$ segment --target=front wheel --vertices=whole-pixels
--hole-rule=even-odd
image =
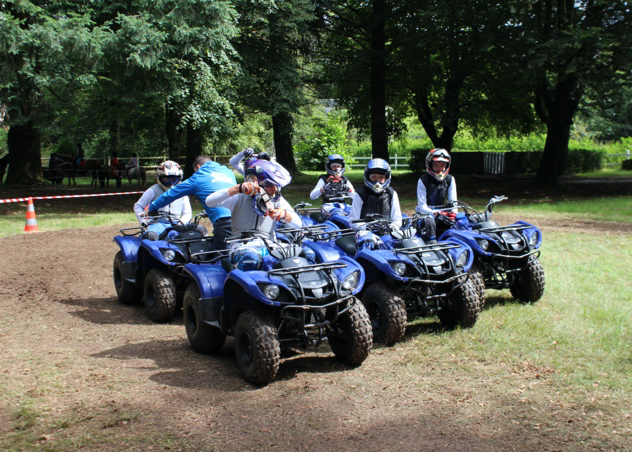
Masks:
[[[382,342],[389,346],[394,344],[404,337],[407,321],[407,314],[404,301],[392,287],[380,282],[373,284],[366,289],[362,298],[362,301],[368,313],[373,331],[373,339],[377,342]]]
[[[545,287],[545,277],[543,268],[539,260],[537,258],[530,261],[526,267],[518,273],[517,278],[515,278],[510,290],[513,297],[523,302],[538,302],[543,295]]]
[[[480,270],[476,266],[472,266],[469,272],[470,279],[473,283],[479,299],[481,309],[484,307],[486,299],[486,291],[484,278]]]
[[[450,296],[450,307],[446,307],[438,312],[438,316],[443,326],[451,329],[459,326],[463,328],[468,328],[473,326],[476,322],[481,309],[476,289],[472,280],[468,278],[463,284],[455,289]]]
[[[122,251],[119,251],[114,258],[113,267],[113,279],[117,296],[119,300],[122,304],[129,305],[138,303],[141,298],[141,294],[136,285],[124,279],[123,272],[123,258]]]
[[[200,292],[195,281],[187,287],[184,295],[183,310],[185,329],[190,343],[193,349],[200,353],[211,353],[219,351],[225,342],[226,336],[221,333],[219,329],[205,323],[201,317],[201,311],[199,302]]]
[[[248,311],[241,314],[236,322],[234,342],[236,358],[240,369],[246,380],[257,385],[266,385],[274,379],[279,369],[281,352],[277,329],[270,318],[253,311]]]
[[[371,322],[365,308],[357,299],[353,299],[353,306],[341,315],[332,327],[332,331],[328,336],[328,340],[331,348],[336,357],[336,359],[346,364],[356,366],[361,364],[368,356],[372,348],[373,334],[371,326]]]
[[[155,322],[162,323],[167,322],[175,314],[177,302],[177,297],[175,283],[170,274],[158,268],[151,269],[145,278],[144,291],[144,295],[146,311],[149,318]]]

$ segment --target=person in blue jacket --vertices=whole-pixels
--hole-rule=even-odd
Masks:
[[[213,226],[213,247],[218,250],[227,248],[225,241],[231,234],[232,229],[231,220],[231,211],[224,207],[208,207],[205,203],[207,197],[216,191],[231,187],[237,184],[234,172],[228,168],[212,161],[208,156],[198,156],[193,165],[195,171],[193,175],[167,191],[152,202],[147,209],[151,212],[156,211],[181,197],[194,194],[202,204]]]

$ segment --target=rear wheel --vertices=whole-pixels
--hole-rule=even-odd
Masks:
[[[124,279],[123,274],[123,258],[122,251],[119,251],[114,258],[113,267],[113,279],[118,299],[122,304],[129,305],[138,303],[141,299],[141,292],[136,286],[136,285]]]
[[[146,312],[149,318],[155,322],[162,323],[167,322],[175,314],[177,302],[176,287],[171,275],[163,270],[154,267],[145,277],[144,294]]]
[[[183,309],[185,329],[190,343],[193,349],[200,353],[210,353],[219,351],[227,338],[218,329],[203,322],[199,302],[200,294],[199,289],[194,281],[187,288],[184,295]]]
[[[256,385],[266,385],[272,381],[278,372],[280,361],[280,346],[277,329],[270,318],[253,311],[248,311],[241,314],[236,322],[234,342],[236,358],[240,369],[246,380]]]
[[[544,293],[545,285],[545,277],[543,268],[539,260],[537,258],[530,261],[528,265],[523,270],[519,272],[510,289],[512,296],[517,299],[524,302],[538,302]]]
[[[480,310],[479,299],[474,284],[470,278],[452,292],[450,296],[451,307],[446,307],[438,312],[438,316],[443,326],[447,328],[454,328],[458,326],[464,328],[468,328],[472,326],[476,323]]]
[[[368,313],[373,331],[373,339],[377,342],[381,342],[387,345],[393,345],[404,337],[407,321],[407,315],[404,302],[397,292],[391,287],[383,283],[379,282],[373,284],[366,289],[362,298],[362,301]]]
[[[337,322],[332,325],[333,330],[328,336],[328,340],[331,348],[337,360],[350,365],[360,365],[368,356],[372,348],[373,336],[370,319],[363,305],[355,298],[354,303],[352,307],[338,318]]]

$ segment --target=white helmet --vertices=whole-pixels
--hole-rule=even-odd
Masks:
[[[426,164],[426,171],[433,177],[437,180],[441,181],[446,178],[450,170],[451,158],[447,150],[441,148],[437,148],[429,151],[427,155],[425,160]],[[437,173],[433,170],[432,162],[442,162],[446,164],[446,167],[444,171]]]
[[[183,172],[179,164],[173,161],[163,161],[159,166],[157,170],[157,176],[158,182],[163,189],[167,190],[173,186],[178,184],[182,180],[183,176]]]

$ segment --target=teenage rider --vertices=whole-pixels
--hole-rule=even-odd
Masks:
[[[310,194],[310,199],[315,200],[322,195],[324,204],[330,202],[330,198],[325,191],[325,187],[329,184],[333,187],[338,187],[342,191],[348,193],[354,193],[354,187],[345,175],[344,177],[345,165],[344,157],[338,154],[334,154],[327,157],[325,164],[326,174],[321,175],[315,187]]]
[[[181,224],[186,224],[192,219],[192,211],[189,199],[185,197],[175,200],[171,203],[160,208],[156,211],[168,213],[175,218],[171,221],[165,217],[150,223],[146,215],[145,209],[155,200],[171,188],[179,184],[183,177],[183,173],[178,163],[171,161],[165,161],[160,164],[157,170],[157,183],[146,190],[140,198],[134,205],[134,211],[140,223],[147,227],[145,237],[151,240],[158,240],[166,230],[170,228],[172,222],[176,218],[180,219]]]
[[[300,217],[295,213],[290,205],[281,195],[281,189],[291,181],[291,177],[285,168],[273,162],[258,159],[250,162],[250,166],[245,170],[245,182],[215,192],[207,197],[206,205],[210,207],[220,206],[228,209],[232,214],[232,238],[242,237],[244,233],[257,230],[274,240],[277,221],[285,222],[292,228],[300,228],[302,225]],[[251,242],[245,243],[235,242],[231,247],[231,260],[233,264],[241,266],[241,261],[244,257],[261,256],[267,253],[267,248],[261,239],[253,238]]]
[[[455,178],[448,174],[450,170],[451,157],[445,149],[437,148],[429,151],[425,159],[426,171],[419,179],[417,187],[417,197],[418,201],[416,212],[427,215],[417,226],[424,240],[434,243],[443,232],[448,229],[456,217],[456,209],[436,209],[432,206],[441,206],[457,200],[457,191]]]
[[[206,198],[212,193],[236,185],[235,175],[232,170],[213,161],[208,156],[198,156],[193,165],[195,171],[193,175],[168,191],[152,202],[149,207],[150,211],[157,210],[179,198],[194,194],[202,204],[213,226],[213,246],[215,250],[226,249],[225,239],[231,235],[231,211],[224,207],[208,207],[205,203]]]

